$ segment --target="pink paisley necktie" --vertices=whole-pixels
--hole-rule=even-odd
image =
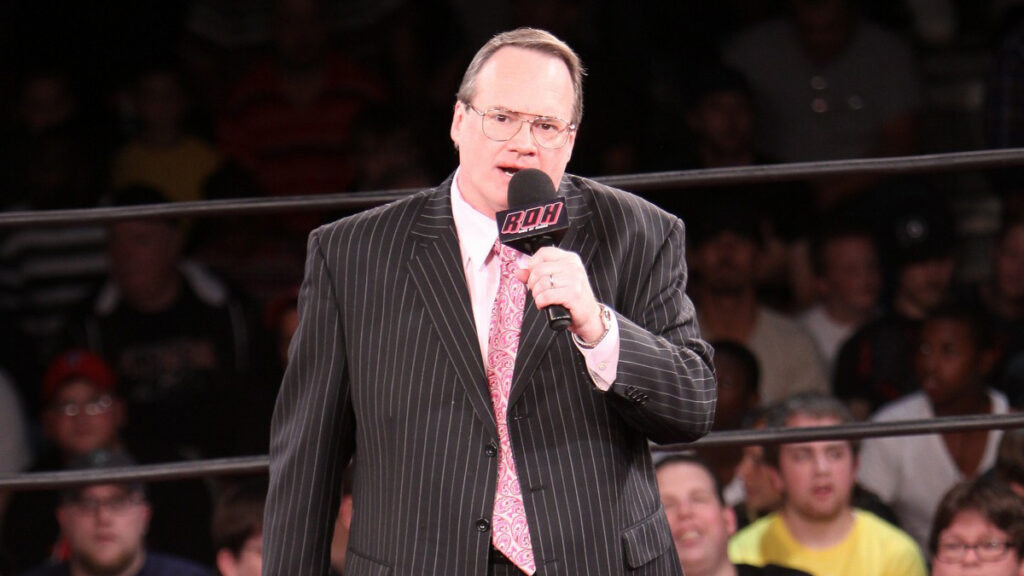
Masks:
[[[512,454],[507,422],[508,403],[525,302],[525,285],[515,278],[517,251],[496,243],[495,250],[499,258],[501,272],[497,295],[492,312],[488,346],[488,363],[487,376],[500,444],[497,485],[492,523],[492,538],[494,546],[526,573],[533,574],[536,570],[523,500]]]

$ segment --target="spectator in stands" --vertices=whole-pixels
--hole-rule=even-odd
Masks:
[[[711,343],[715,351],[713,360],[718,382],[718,398],[712,430],[739,430],[760,404],[758,389],[760,376],[757,360],[746,346],[728,341],[715,341]],[[743,456],[743,447],[724,447],[702,448],[696,446],[696,452],[713,470],[718,483],[724,487],[724,497],[727,504],[731,506],[743,501],[743,484],[736,475],[736,469]]]
[[[990,278],[979,284],[975,297],[976,303],[984,311],[992,325],[996,347],[1000,354],[1000,360],[993,375],[993,384],[1006,394],[1012,406],[1019,409],[1024,408],[1024,214],[1004,222],[995,238]]]
[[[911,50],[903,40],[860,17],[852,0],[788,0],[789,19],[771,20],[738,35],[725,50],[725,60],[740,70],[752,83],[760,127],[758,149],[788,162],[903,155],[915,152],[919,101],[916,67]],[[843,176],[820,184],[825,204],[863,188],[873,179]]]
[[[142,484],[126,483],[98,483],[64,490],[56,513],[62,536],[66,540],[67,559],[57,564],[45,563],[33,570],[26,572],[24,576],[164,576],[172,574],[176,576],[209,576],[210,572],[201,566],[182,559],[147,550],[145,538],[152,511],[146,497],[146,490]],[[71,470],[97,470],[134,466],[134,461],[122,452],[101,450],[89,453],[72,462],[70,466]]]
[[[202,191],[205,180],[215,171],[220,162],[220,155],[211,145],[188,131],[186,121],[190,104],[181,73],[172,65],[153,65],[142,71],[135,80],[133,95],[139,126],[138,133],[114,157],[111,178],[114,189],[136,184],[148,185],[163,190],[171,201],[193,201],[202,199]]]
[[[117,380],[112,370],[101,357],[83,350],[69,350],[58,356],[47,369],[41,385],[44,407],[40,418],[44,435],[44,448],[31,468],[33,472],[65,470],[71,462],[97,450],[124,451],[124,443],[120,434],[127,417],[125,405],[117,389]],[[149,541],[161,549],[203,562],[210,556],[208,541],[202,534],[192,530],[182,530],[181,526],[196,522],[206,522],[210,513],[209,493],[200,480],[182,481],[155,484],[150,490],[149,499],[158,512],[149,527]],[[49,558],[60,560],[65,547],[60,544],[59,531],[53,512],[58,506],[58,495],[51,491],[20,491],[12,499],[7,522],[3,524],[3,545],[16,569],[25,569]]]
[[[937,510],[929,539],[929,550],[932,557],[932,576],[955,576],[970,575],[993,576],[1024,576],[1024,499],[1003,483],[986,479],[970,482],[962,482],[954,486],[942,499]]]
[[[730,561],[727,550],[728,539],[736,532],[736,521],[733,510],[724,503],[721,487],[708,465],[699,458],[685,455],[675,455],[660,461],[656,467],[658,485],[679,559],[686,576],[753,576],[757,575],[798,576],[807,576],[806,572],[773,565],[758,567],[747,565],[735,565]]]
[[[353,125],[368,104],[381,101],[384,91],[378,81],[357,62],[340,53],[330,53],[324,2],[320,0],[275,0],[271,24],[272,54],[255,65],[233,90],[219,122],[219,131],[223,149],[234,160],[253,173],[264,192],[274,196],[351,192],[357,169],[351,162]],[[303,240],[311,227],[320,221],[314,212],[303,212],[283,219],[295,235]]]
[[[109,249],[112,272],[83,321],[83,338],[88,348],[110,359],[131,412],[125,435],[132,453],[146,461],[259,453],[265,450],[272,400],[270,386],[262,381],[265,340],[249,309],[218,279],[201,266],[182,257],[183,231],[181,223],[167,219],[134,219],[111,223]],[[115,192],[114,205],[160,204],[166,200],[159,190],[137,185]]]
[[[924,549],[936,506],[944,493],[958,481],[976,476],[993,465],[1002,432],[982,430],[941,434],[871,438],[863,442],[859,478],[863,485],[876,493],[895,510],[903,525]],[[875,423],[978,414],[1004,414],[1009,411],[1005,395],[986,387],[985,378],[995,359],[987,329],[978,314],[966,307],[951,305],[935,309],[923,325],[915,363],[920,390],[884,406],[871,418]]]
[[[894,260],[895,282],[889,310],[854,333],[840,349],[835,365],[833,387],[835,394],[847,403],[858,419],[865,419],[882,405],[917,389],[914,371],[915,348],[921,323],[933,309],[951,299],[955,242],[953,217],[941,200],[910,195],[894,209],[895,214],[881,244],[882,250]]]
[[[916,544],[907,534],[871,513],[853,507],[851,501],[857,469],[856,446],[846,439],[765,446],[765,457],[783,494],[783,503],[780,510],[756,521],[736,534],[729,544],[729,556],[733,561],[753,564],[780,563],[815,574],[850,575],[879,574],[924,575],[926,571],[924,560]],[[841,401],[814,392],[792,396],[770,412],[766,428],[784,427],[831,426],[852,422],[853,418]]]
[[[216,564],[221,576],[260,576],[262,571],[262,538],[263,514],[267,491],[267,478],[260,477],[237,481],[225,488],[219,497],[216,504],[211,527],[212,540],[216,553]]]
[[[1000,443],[995,464],[992,472],[997,478],[1009,485],[1014,492],[1024,498],[1024,428],[1005,430]]]
[[[0,475],[22,472],[31,464],[31,446],[29,440],[29,433],[28,424],[23,411],[23,405],[18,393],[4,371],[0,369]],[[0,529],[4,524],[5,510],[10,497],[10,493],[0,489]],[[2,546],[0,546],[0,571],[3,567],[2,558]]]
[[[749,205],[716,198],[716,202],[708,204],[696,217],[689,220],[689,239],[688,262],[694,275],[693,294],[703,337],[708,340],[728,340],[741,343],[753,352],[759,364],[761,377],[759,394],[762,402],[773,402],[799,391],[828,389],[825,371],[812,339],[798,323],[762,305],[756,291],[756,268],[761,246],[759,218]]]
[[[735,471],[736,478],[740,480],[743,490],[743,500],[733,506],[737,520],[737,529],[741,529],[756,520],[779,509],[782,503],[782,493],[777,482],[773,481],[771,467],[765,462],[763,445],[750,444],[743,447],[742,457]],[[759,409],[751,414],[745,427],[753,429],[763,429],[767,412],[771,407]]]
[[[826,222],[810,243],[810,261],[814,276],[818,303],[800,315],[799,320],[814,339],[831,376],[840,346],[859,328],[879,315],[882,281],[876,245],[872,234],[865,228],[840,222]]]
[[[119,431],[124,421],[124,406],[115,389],[115,376],[102,358],[85,351],[74,350],[60,354],[48,368],[42,381],[41,394],[44,406],[40,419],[44,436],[44,447],[32,465],[31,472],[65,470],[68,463],[97,450],[120,450]],[[58,527],[54,513],[58,503],[57,493],[49,491],[22,491],[14,493],[3,527],[3,546],[12,560],[14,570],[23,570],[52,557],[57,550]]]

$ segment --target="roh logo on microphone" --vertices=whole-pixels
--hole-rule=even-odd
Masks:
[[[525,234],[558,225],[561,221],[560,219],[564,211],[564,201],[559,199],[555,201],[524,209],[517,209],[504,212],[504,217],[499,230],[501,236]]]

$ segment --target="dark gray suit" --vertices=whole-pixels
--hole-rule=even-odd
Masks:
[[[271,483],[264,530],[264,575],[277,576],[326,575],[332,522],[337,511],[340,473],[355,454],[354,503],[345,575],[486,575],[497,466],[497,433],[450,206],[450,180],[438,187],[317,229],[310,235],[305,279],[300,296],[300,323],[274,416],[271,446]],[[691,302],[685,295],[684,233],[682,222],[636,197],[578,177],[565,176],[559,192],[566,197],[572,226],[560,246],[581,255],[597,298],[617,312],[621,344],[617,379],[606,394],[596,389],[569,334],[552,332],[528,295],[510,400],[509,429],[540,575],[681,574],[653,472],[647,441],[688,442],[706,434],[713,418],[716,392],[708,345],[700,339]]]

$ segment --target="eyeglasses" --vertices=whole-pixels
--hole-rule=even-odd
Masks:
[[[480,111],[467,102],[462,102],[465,107],[481,116],[483,134],[493,141],[504,142],[510,140],[520,131],[524,121],[530,125],[530,132],[535,142],[542,147],[550,149],[557,149],[562,147],[567,143],[569,134],[576,129],[576,125],[556,117],[544,116],[534,116],[528,119],[529,114],[498,108],[492,108],[485,111]]]
[[[966,556],[968,550],[974,550],[979,560],[985,562],[994,562],[1002,559],[1011,547],[1011,543],[1007,541],[992,540],[973,544],[967,544],[960,542],[954,542],[938,543],[935,559],[945,563],[957,563],[962,561]]]
[[[123,514],[133,507],[143,502],[142,496],[136,493],[129,493],[122,495],[103,499],[95,498],[78,498],[70,501],[69,505],[79,512],[85,514],[96,514],[102,507],[113,514]]]
[[[84,414],[88,416],[96,416],[105,413],[112,407],[113,399],[109,394],[105,394],[84,403],[72,402],[64,402],[53,405],[52,409],[58,413],[70,417],[75,417],[80,414]]]

